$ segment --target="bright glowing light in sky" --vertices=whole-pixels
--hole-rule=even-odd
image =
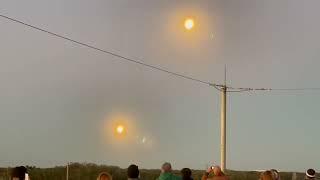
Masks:
[[[116,130],[118,134],[122,134],[124,130],[124,127],[122,125],[118,125],[116,129]]]
[[[194,26],[194,20],[190,18],[189,18],[185,20],[184,25],[187,30],[191,30]]]
[[[153,144],[154,138],[153,140],[152,134],[144,134],[146,133],[145,129],[141,129],[138,124],[134,117],[134,116],[123,113],[122,114],[118,113],[119,114],[112,114],[107,117],[105,123],[104,128],[102,133],[107,135],[107,139],[103,140],[106,146],[111,145],[111,147],[118,151],[123,150],[129,147],[143,148],[147,150],[152,150]]]

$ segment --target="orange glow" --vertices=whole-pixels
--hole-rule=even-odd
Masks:
[[[110,148],[118,151],[119,152],[125,152],[133,146],[150,150],[154,147],[155,142],[153,137],[140,129],[138,124],[135,118],[136,116],[130,113],[126,113],[120,112],[122,113],[111,113],[107,115],[101,125],[101,140],[100,138],[102,144],[106,150],[110,150]]]
[[[136,125],[132,115],[130,115],[123,113],[113,113],[106,117],[103,127],[101,130],[103,138],[102,140],[113,145],[118,146],[129,145],[132,141],[133,143],[133,138],[136,132],[136,128],[135,127]]]
[[[118,125],[116,129],[116,130],[118,134],[122,134],[124,131],[124,127],[122,125]]]
[[[187,30],[191,30],[194,26],[194,20],[191,18],[189,18],[184,21],[184,25]]]
[[[214,31],[213,24],[215,22],[213,18],[209,18],[208,14],[201,9],[196,8],[192,7],[185,7],[181,6],[181,7],[174,9],[166,15],[168,17],[164,23],[161,23],[161,35],[165,37],[165,40],[162,40],[165,46],[158,46],[160,40],[156,38],[150,38],[151,44],[155,44],[154,48],[156,49],[155,53],[160,55],[168,52],[168,50],[173,49],[175,53],[179,55],[184,62],[190,60],[194,61],[196,56],[201,52],[201,54],[206,52],[209,49],[216,48],[212,47],[213,43],[212,39],[210,39],[210,35]],[[219,39],[215,38],[215,42]]]

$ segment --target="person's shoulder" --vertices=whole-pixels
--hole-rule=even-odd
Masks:
[[[229,180],[229,177],[227,176],[215,176],[210,179],[211,180]]]
[[[172,179],[177,180],[181,180],[183,179],[179,176],[175,175],[172,174],[173,179],[172,177]]]
[[[230,178],[228,176],[224,176],[223,180],[229,180]]]

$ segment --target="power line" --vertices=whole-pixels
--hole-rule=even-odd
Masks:
[[[293,89],[295,88],[291,89],[290,88],[288,89],[271,89],[269,90],[278,91],[316,91],[320,90],[320,88],[299,88]]]
[[[176,76],[182,78],[193,81],[197,82],[211,86],[216,86],[216,84],[205,81],[198,79],[185,75],[171,71],[168,70],[158,66],[152,65],[145,63],[142,61],[127,57],[107,50],[102,49],[86,43],[78,41],[62,35],[46,30],[43,28],[38,27],[24,22],[11,17],[10,17],[0,14],[0,17],[4,18],[11,21],[24,25],[37,30],[48,34],[74,43],[103,53],[108,54],[110,55],[126,61],[147,67],[151,69],[159,71]]]
[[[320,90],[320,88],[282,88],[284,89],[278,88],[279,89],[273,88],[243,88],[231,87],[219,84],[212,83],[189,76],[164,69],[164,68],[153,65],[148,64],[142,61],[131,58],[100,48],[94,46],[87,43],[81,42],[77,40],[72,39],[66,36],[61,35],[44,29],[24,22],[11,17],[0,14],[0,17],[4,18],[11,21],[37,30],[48,34],[74,43],[94,50],[113,56],[128,62],[134,63],[151,69],[159,71],[185,79],[208,85],[213,87],[219,91],[223,91],[223,88],[227,88],[227,92],[237,92],[258,91],[316,91]]]
[[[229,92],[237,92],[254,91],[319,91],[320,89],[320,88],[243,88],[231,87],[227,87],[227,89],[231,89],[233,90]]]

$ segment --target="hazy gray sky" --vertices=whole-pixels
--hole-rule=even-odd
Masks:
[[[176,168],[188,167],[202,169],[209,163],[220,163],[220,129],[219,112],[220,94],[213,88],[118,60],[114,57],[103,54],[48,35],[1,18],[0,23],[0,123],[0,166],[27,164],[42,166],[62,165],[69,161],[102,163],[124,167],[133,162],[145,168],[157,168],[165,161],[171,161]],[[27,0],[0,0],[0,13],[4,14],[93,45],[108,50],[155,65],[204,80],[219,83],[223,82],[223,66],[228,65],[228,83],[240,87],[262,87],[285,88],[320,87],[319,77],[319,47],[320,37],[319,12],[320,0],[302,0],[203,0],[199,1],[141,0]],[[319,116],[320,92],[249,92],[229,94],[228,105],[228,168],[246,170],[272,168],[303,171],[309,167],[318,167],[320,158],[318,138],[320,125]],[[116,142],[111,132],[118,114],[128,118],[127,139]],[[194,17],[197,26],[191,34],[184,31],[181,24],[185,17]]]

